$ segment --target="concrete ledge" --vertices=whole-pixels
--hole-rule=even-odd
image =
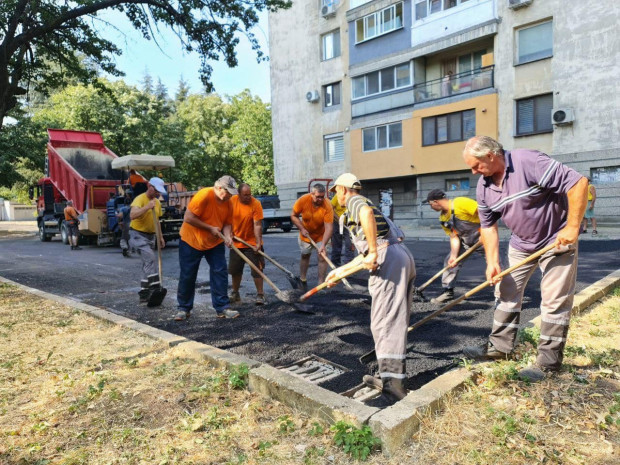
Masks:
[[[322,388],[283,372],[268,365],[263,365],[250,371],[249,386],[251,390],[279,401],[293,408],[322,419],[330,424],[341,420],[359,426],[366,424],[372,415],[378,412],[377,408],[367,406],[361,403]]]
[[[183,353],[186,356],[199,360],[204,360],[211,365],[216,367],[229,369],[236,366],[243,364],[247,365],[250,369],[260,366],[261,362],[256,361],[252,359],[225,351],[209,345],[190,340],[186,341],[176,346],[175,351]]]
[[[412,436],[419,428],[421,416],[436,411],[442,407],[444,396],[449,393],[454,393],[461,389],[465,383],[473,377],[472,373],[463,367],[444,374],[433,380],[415,391],[410,392],[404,399],[389,407],[380,411],[370,418],[369,425],[374,435],[382,440],[382,450],[385,455],[391,456],[402,446],[410,442]]]

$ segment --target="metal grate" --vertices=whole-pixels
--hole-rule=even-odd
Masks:
[[[314,384],[318,384],[332,379],[344,373],[349,371],[347,368],[324,359],[315,355],[311,355],[300,360],[284,366],[277,367],[277,368]]]

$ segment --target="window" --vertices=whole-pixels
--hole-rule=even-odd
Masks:
[[[328,162],[340,161],[344,160],[344,141],[342,133],[337,134],[327,135],[324,138],[325,161]]]
[[[541,133],[552,132],[552,127],[551,116],[553,105],[552,93],[516,101],[516,135],[527,135]]]
[[[390,91],[396,89],[409,86],[411,85],[411,73],[409,63],[405,63],[400,65],[390,67],[377,71],[372,72],[365,75],[353,78],[352,97],[354,99]]]
[[[521,29],[517,31],[517,64],[521,64],[550,57],[553,55],[553,46],[552,21],[548,21],[537,25]]]
[[[415,0],[415,20],[419,20],[424,18],[431,14],[433,14],[453,8],[462,4],[469,0]]]
[[[330,84],[323,87],[323,97],[324,107],[330,107],[340,105],[341,101],[341,82]]]
[[[401,2],[367,16],[361,18],[356,21],[356,43],[371,39],[377,36],[391,32],[403,26],[403,3]]]
[[[422,119],[423,142],[423,146],[427,146],[466,140],[475,135],[475,109],[465,111],[430,117]]]
[[[591,179],[594,184],[607,183],[615,183],[620,182],[620,166],[613,166],[611,167],[607,167],[591,168]]]
[[[446,191],[465,190],[470,190],[470,180],[467,178],[462,178],[460,179],[452,179],[446,180]]]
[[[322,60],[324,61],[341,56],[340,43],[340,34],[339,30],[338,30],[322,35]]]
[[[394,123],[363,129],[362,133],[363,151],[365,152],[398,147],[402,147],[402,122]]]

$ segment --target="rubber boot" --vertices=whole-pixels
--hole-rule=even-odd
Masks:
[[[141,283],[141,289],[139,292],[139,299],[141,303],[144,303],[148,301],[148,298],[150,293],[149,288],[149,284],[148,280],[142,280]]]
[[[382,393],[389,401],[396,402],[403,399],[407,395],[407,391],[404,386],[404,380],[400,379],[392,378],[383,378],[383,388]]]

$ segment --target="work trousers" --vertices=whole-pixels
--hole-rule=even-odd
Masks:
[[[344,257],[345,263],[347,263],[354,259],[356,254],[353,249],[349,232],[346,230],[341,234],[337,225],[335,222],[331,240],[332,245],[331,256],[331,260],[337,267],[342,265],[341,258],[343,254],[342,249],[344,244]]]
[[[538,349],[537,363],[540,367],[556,370],[560,368],[569,327],[570,315],[573,303],[577,270],[578,244],[574,244],[547,252],[538,259],[521,267],[502,279],[495,288],[496,307],[490,341],[498,350],[508,353],[513,350],[519,325],[524,291],[527,284],[534,271],[540,266],[542,274],[541,285],[541,331]],[[520,262],[531,254],[509,247],[508,259],[510,267]]]
[[[372,298],[371,311],[371,330],[375,344],[379,373],[381,378],[394,378],[404,380],[406,376],[406,363],[407,329],[409,324],[416,272],[414,258],[404,244],[394,243],[378,252],[378,258],[379,268],[370,275],[368,287]]]
[[[455,282],[462,267],[463,261],[460,261],[455,267],[449,268],[442,274],[442,287],[445,289],[453,289],[455,285]],[[461,244],[458,253],[458,257],[467,251],[470,247],[462,243]],[[447,268],[451,254],[449,252],[444,259],[443,266]],[[473,253],[483,253],[484,249],[480,247]]]
[[[140,255],[142,263],[141,276],[141,288],[145,289],[151,286],[156,286],[160,284],[154,249],[156,246],[156,235],[131,229],[130,232],[130,240],[131,246],[137,250]]]
[[[218,314],[230,306],[230,302],[227,294],[228,286],[228,277],[225,250],[225,245],[222,243],[213,248],[206,250],[199,250],[195,249],[182,240],[179,240],[179,257],[180,273],[177,296],[178,309],[189,313],[193,309],[195,293],[195,287],[197,275],[202,258],[205,258],[209,266],[211,295],[213,306]]]

